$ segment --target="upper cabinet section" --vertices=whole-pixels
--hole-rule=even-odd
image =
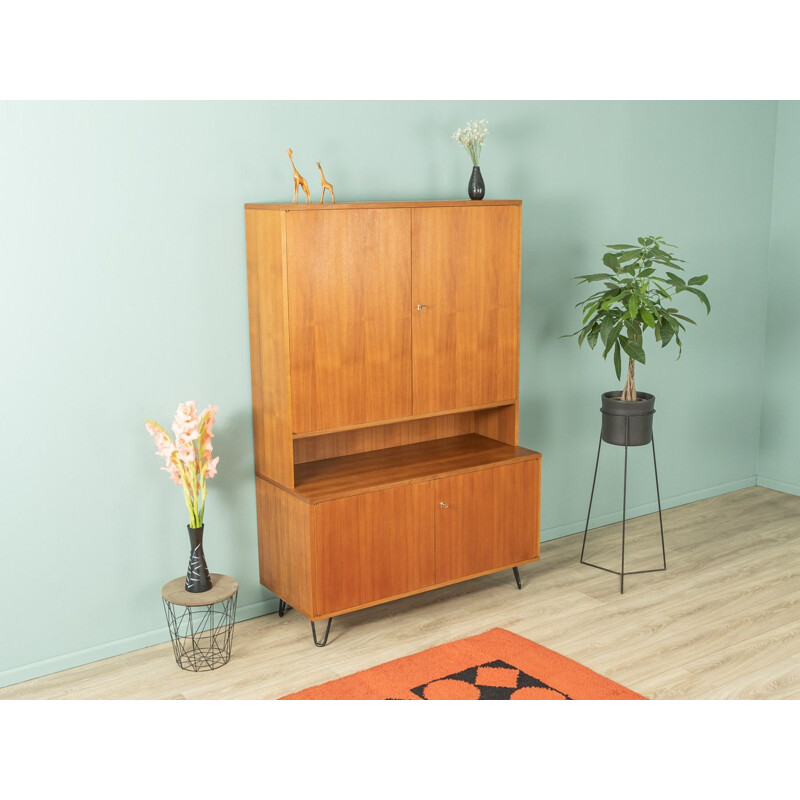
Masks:
[[[285,249],[287,272],[292,432],[305,433],[412,415],[411,319],[408,309],[411,285],[410,209],[399,208],[385,209],[324,209],[285,214]]]
[[[515,400],[518,392],[518,372],[520,280],[520,205],[484,206],[474,204],[466,207],[433,207],[412,209],[412,280],[414,415]]]
[[[293,438],[513,402],[517,399],[521,205],[519,201],[446,202],[309,205],[247,205],[246,214],[256,471],[282,485],[293,486]]]

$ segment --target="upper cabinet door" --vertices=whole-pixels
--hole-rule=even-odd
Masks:
[[[519,306],[520,298],[520,209],[519,205],[499,206],[476,206],[466,207],[434,207],[412,209],[412,250],[413,272],[412,301],[414,388],[413,413],[418,414],[516,400],[518,391]]]
[[[295,433],[317,431],[411,415],[411,319],[408,308],[411,291],[410,209],[389,209],[298,210],[286,212],[286,257],[287,261],[292,428]]]

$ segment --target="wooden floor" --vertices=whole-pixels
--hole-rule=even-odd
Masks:
[[[579,564],[582,534],[543,543],[541,562],[520,568],[524,588],[519,592],[509,571],[333,619],[328,647],[318,648],[312,644],[309,622],[291,610],[283,619],[273,614],[236,624],[231,662],[214,672],[190,673],[177,668],[168,643],[1,689],[0,699],[271,699],[442,643],[500,626],[557,651],[652,699],[800,698],[800,498],[755,487],[665,511],[668,571],[627,577],[625,595],[619,595],[619,577]],[[660,566],[657,514],[629,522],[626,569],[643,569]],[[586,559],[618,569],[619,525],[590,531]]]

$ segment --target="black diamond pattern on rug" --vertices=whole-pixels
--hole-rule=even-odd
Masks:
[[[515,667],[499,659],[451,674],[411,689],[411,691],[422,699],[431,699],[431,689],[435,689],[437,683],[448,681],[459,681],[469,686],[478,690],[480,694],[474,699],[487,700],[509,700],[520,689],[541,689],[544,693],[555,692],[562,699],[572,699],[568,695]]]

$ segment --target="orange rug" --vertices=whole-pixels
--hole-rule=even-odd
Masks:
[[[599,699],[622,700],[646,698],[594,672],[574,661],[504,629],[496,628],[485,633],[442,645],[286,696],[280,699],[339,700],[420,700],[497,700],[562,700]]]

